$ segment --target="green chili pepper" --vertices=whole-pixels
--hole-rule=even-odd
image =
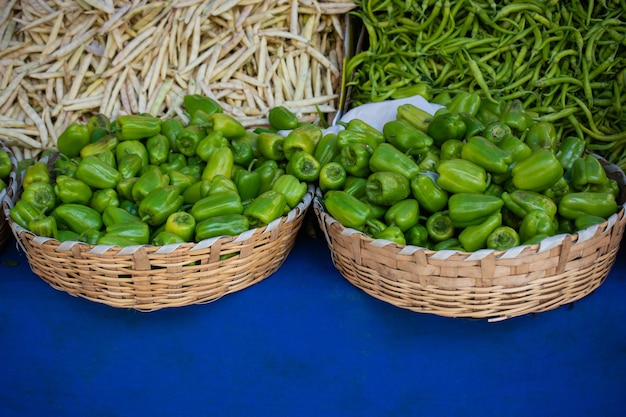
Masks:
[[[403,233],[417,224],[419,220],[420,210],[418,201],[415,199],[407,198],[397,202],[388,208],[384,216],[385,222],[390,226],[397,226]]]
[[[467,127],[463,119],[458,113],[444,112],[437,112],[433,117],[428,126],[427,133],[433,140],[435,145],[439,146],[447,140],[452,139],[464,139]]]
[[[47,166],[45,162],[41,161],[37,161],[32,165],[26,168],[23,178],[22,183],[23,188],[27,188],[34,183],[50,183],[50,173]]]
[[[86,125],[77,122],[73,122],[57,137],[57,147],[60,152],[70,158],[79,157],[81,149],[91,142],[90,132]]]
[[[482,137],[476,136],[467,140],[461,151],[461,158],[465,160],[473,162],[487,171],[496,174],[503,174],[508,172],[512,159],[511,155],[506,151],[500,148],[492,142]]]
[[[307,191],[307,183],[301,181],[295,176],[288,174],[284,174],[277,179],[272,186],[272,189],[280,193],[285,197],[286,203],[290,208],[296,207],[303,199]]]
[[[568,136],[562,140],[557,149],[556,156],[564,169],[565,170],[570,170],[577,159],[583,156],[586,145],[584,140],[575,136]]]
[[[269,110],[268,115],[268,121],[270,125],[273,129],[280,130],[289,130],[294,129],[298,126],[299,120],[295,113],[288,108],[284,106],[274,106]]]
[[[20,199],[31,204],[37,209],[46,213],[53,209],[57,204],[57,197],[52,184],[41,182],[32,183],[24,188]]]
[[[344,167],[340,162],[332,161],[322,165],[318,179],[320,188],[324,192],[330,190],[339,190],[344,188],[347,177],[347,173]]]
[[[519,228],[519,235],[521,241],[525,242],[537,235],[549,236],[553,236],[556,232],[558,228],[558,220],[550,216],[543,210],[530,210],[523,218]]]
[[[556,183],[563,175],[563,169],[553,152],[545,148],[540,148],[532,152],[530,156],[516,163],[511,170],[513,185],[518,189],[542,192],[548,189]]]
[[[556,152],[557,138],[557,132],[553,123],[541,121],[531,125],[526,132],[524,141],[533,151],[544,148],[548,150],[552,153]]]
[[[415,128],[423,132],[427,131],[428,124],[433,115],[423,110],[411,103],[404,103],[398,106],[397,110],[396,119],[403,120],[409,123]]]
[[[242,214],[226,214],[208,218],[197,223],[195,231],[195,240],[198,241],[220,236],[235,236],[244,232],[250,229],[250,223],[248,217]]]
[[[427,245],[429,236],[426,226],[418,223],[410,228],[405,232],[405,239],[407,244],[420,247],[424,247]]]
[[[450,218],[446,212],[440,211],[430,215],[426,221],[426,227],[429,237],[435,242],[440,242],[445,241],[453,237],[455,233],[454,227]]]
[[[214,151],[211,155],[202,173],[202,179],[211,180],[218,175],[222,175],[228,178],[231,178],[234,164],[234,156],[230,147],[221,147]]]
[[[209,97],[203,96],[199,94],[188,94],[183,97],[183,104],[186,111],[192,118],[197,110],[201,110],[209,114],[219,112],[223,112],[223,109],[219,102]]]
[[[499,226],[488,236],[486,244],[487,248],[498,251],[508,250],[509,249],[520,245],[520,239],[519,235],[517,231],[511,227],[507,226]]]
[[[488,178],[485,169],[470,161],[455,158],[455,159],[444,160],[440,161],[437,167],[437,172],[439,176],[436,183],[443,189],[451,193],[480,193],[484,192],[488,184]]]
[[[606,173],[599,160],[591,154],[585,154],[573,162],[571,170],[571,179],[573,187],[578,190],[581,191],[585,190],[588,186],[592,185],[601,186],[606,184],[608,180]]]
[[[117,128],[119,128],[116,135],[120,141],[133,140],[138,140],[151,137],[160,133],[161,127],[161,118],[143,114],[137,114],[133,115],[120,115],[114,123]]]
[[[193,241],[196,231],[196,219],[189,212],[183,211],[178,211],[173,213],[172,213],[167,217],[164,228],[165,232],[173,233],[181,237],[185,241]]]
[[[369,167],[372,172],[379,172],[383,171],[394,172],[403,176],[409,179],[413,178],[420,170],[420,169],[414,160],[389,143],[383,143],[375,149],[369,160]]]
[[[338,190],[332,190],[325,193],[323,200],[325,208],[331,216],[347,228],[351,228],[362,231],[367,221],[371,215],[371,209],[369,205],[361,201],[356,197],[344,191]]]
[[[163,173],[159,167],[152,166],[145,172],[144,172],[132,186],[131,195],[133,201],[139,203],[149,195],[154,190],[162,188],[170,184],[170,176]]]
[[[176,145],[176,139],[178,135],[183,130],[184,126],[183,122],[181,120],[173,118],[169,118],[162,121],[161,126],[161,133],[168,139],[171,152],[178,152]]]
[[[284,195],[274,190],[269,190],[256,197],[245,209],[243,213],[248,219],[250,227],[256,228],[264,226],[276,219],[282,216],[287,205]]]
[[[64,175],[56,176],[56,181],[54,188],[55,193],[60,201],[64,203],[71,203],[88,204],[92,196],[92,190],[87,184],[80,180]]]
[[[511,192],[504,192],[501,196],[505,206],[509,210],[517,216],[521,218],[525,216],[531,211],[537,209],[544,211],[551,217],[555,216],[557,212],[557,204],[550,198],[542,194],[536,192],[521,190],[515,190]]]
[[[114,224],[124,224],[141,220],[138,216],[134,214],[123,208],[114,206],[107,206],[102,213],[102,222],[105,227],[110,226]]]
[[[433,139],[426,133],[414,127],[407,121],[401,119],[397,119],[385,123],[383,127],[383,133],[387,142],[391,144],[404,153],[413,154],[411,155],[423,153],[433,145]]]
[[[408,197],[411,193],[410,182],[408,178],[398,173],[390,171],[379,171],[372,174],[368,177],[366,187],[366,195],[368,200],[373,203],[387,206],[391,206],[395,203]]]
[[[502,215],[500,211],[498,211],[488,216],[481,224],[466,227],[459,233],[458,238],[465,251],[472,252],[486,247],[488,238],[502,223]]]
[[[140,218],[148,224],[152,226],[158,226],[165,223],[169,215],[179,210],[182,206],[184,200],[177,186],[170,185],[152,190],[149,194],[139,202],[138,209]]]
[[[560,199],[558,206],[558,213],[565,218],[574,220],[583,215],[593,215],[606,218],[617,212],[618,207],[614,195],[609,192],[595,192],[584,191],[580,192],[575,192],[567,194]]]
[[[101,216],[96,210],[88,206],[80,204],[71,203],[67,204],[60,204],[52,211],[52,215],[56,220],[58,225],[71,230],[77,233],[82,233],[84,230],[91,229],[101,230],[103,224]]]
[[[210,194],[194,203],[189,212],[195,218],[197,222],[199,222],[207,218],[227,214],[242,214],[244,209],[240,196],[236,191],[224,191],[219,193]]]
[[[370,166],[370,161],[372,154],[372,150],[368,145],[361,143],[349,143],[342,148],[338,161],[343,167],[347,174],[359,177],[366,177],[371,173]]]
[[[314,182],[318,180],[321,167],[320,163],[315,159],[313,155],[303,151],[296,151],[288,162],[285,168],[285,173],[293,175],[301,181],[308,182]]]
[[[505,202],[499,197],[490,195],[471,193],[458,193],[450,196],[448,203],[449,216],[454,226],[458,228],[461,228],[480,223],[495,212],[499,212]]]
[[[285,157],[283,147],[285,139],[286,138],[277,133],[263,132],[259,134],[258,139],[258,143],[259,151],[263,157],[271,160],[280,161],[286,158]]]
[[[422,171],[411,179],[410,184],[413,197],[418,201],[419,205],[431,214],[444,209],[447,205],[449,196],[448,192],[442,189],[436,182],[435,173],[428,171]]]
[[[38,218],[41,214],[41,210],[34,205],[20,198],[10,210],[10,216],[12,220],[22,227],[28,229],[28,224]]]

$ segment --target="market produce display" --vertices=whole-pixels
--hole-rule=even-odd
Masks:
[[[432,115],[409,102],[398,106],[395,120],[387,121],[379,132],[363,120],[353,119],[337,132],[335,141],[319,152],[327,156],[320,171],[329,179],[319,181],[324,206],[328,213],[343,225],[360,231],[373,238],[437,250],[447,249],[472,252],[482,249],[506,250],[516,246],[536,243],[555,234],[570,234],[607,220],[623,203],[619,183],[608,177],[600,160],[586,150],[584,141],[573,135],[559,141],[555,126],[549,121],[535,119],[525,111],[519,100],[501,101],[497,104],[474,93],[462,92],[452,97],[447,107],[440,108]]]
[[[13,161],[11,160],[11,156],[7,150],[0,149],[0,192],[6,189],[8,180],[13,167]]]
[[[58,138],[59,153],[48,155],[54,160],[32,160],[24,169],[21,196],[10,211],[11,220],[37,235],[65,241],[77,241],[95,245],[129,246],[150,244],[160,246],[172,243],[195,242],[214,237],[238,235],[250,229],[265,226],[295,208],[303,199],[308,189],[307,182],[316,180],[318,167],[314,158],[303,149],[313,151],[322,134],[321,127],[300,121],[294,113],[282,106],[272,109],[270,118],[273,124],[259,133],[245,128],[237,118],[226,113],[216,101],[206,96],[186,95],[183,104],[190,122],[184,123],[178,118],[160,118],[147,114],[123,115],[111,120],[103,114],[94,115],[84,124],[73,122]],[[285,136],[279,134],[277,128],[292,127]]]
[[[235,116],[245,126],[267,125],[267,112],[274,106],[287,105],[302,120],[312,121],[337,110],[344,54],[345,15],[356,6],[352,1],[327,0],[308,2],[285,0],[215,1],[204,0],[170,1],[127,0],[51,1],[7,0],[0,11],[0,135],[19,160],[37,157],[43,150],[54,148],[59,135],[74,121],[84,122],[90,113],[101,113],[113,118],[126,114],[148,113],[161,117],[181,116],[182,99],[187,94],[207,95],[219,102],[225,112]]]
[[[552,122],[560,138],[575,136],[585,140],[588,149],[599,153],[622,168],[626,168],[626,125],[623,110],[626,77],[625,32],[626,23],[624,3],[619,1],[587,2],[495,1],[463,0],[459,1],[437,0],[402,2],[371,0],[357,0],[358,8],[350,13],[359,17],[366,32],[364,48],[347,63],[346,72],[351,75],[351,105],[355,105],[420,94],[437,101],[444,95],[461,91],[476,92],[486,99],[521,100],[524,108],[537,114],[538,119]]]

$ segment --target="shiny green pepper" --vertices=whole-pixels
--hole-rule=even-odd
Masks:
[[[279,161],[285,159],[284,151],[283,147],[284,145],[285,137],[277,133],[267,132],[263,132],[258,134],[258,148],[260,153],[264,158],[272,160]]]
[[[449,194],[438,185],[436,181],[435,173],[430,171],[422,171],[412,178],[410,182],[413,197],[417,200],[421,207],[423,208],[431,214],[444,209],[448,202]]]
[[[178,235],[185,241],[192,241],[195,235],[197,222],[191,213],[184,211],[177,211],[169,215],[165,223],[164,231]]]
[[[248,219],[251,228],[261,227],[266,225],[282,216],[287,205],[284,195],[274,190],[269,190],[256,197],[245,209],[243,213]]]
[[[467,140],[461,151],[461,158],[465,160],[473,162],[487,171],[496,174],[502,174],[507,173],[512,162],[512,156],[506,151],[497,146],[496,144],[483,137],[475,136]]]
[[[286,159],[290,160],[295,153],[299,151],[303,151],[313,155],[317,144],[316,140],[318,136],[321,138],[321,132],[319,135],[311,134],[310,129],[307,124],[307,127],[302,127],[291,130],[284,139],[283,146],[283,152]]]
[[[347,174],[358,177],[366,177],[371,173],[370,166],[370,161],[372,154],[372,150],[368,145],[361,143],[349,143],[341,148],[341,150],[338,161],[343,167]]]
[[[182,206],[184,200],[178,187],[172,185],[168,185],[163,187],[154,189],[140,201],[138,207],[139,217],[148,224],[152,226],[159,226],[166,222],[169,215],[179,210]]]
[[[465,91],[461,91],[453,96],[451,101],[446,107],[449,112],[454,113],[467,113],[475,117],[481,104],[481,98],[479,94],[471,92]]]
[[[418,223],[410,228],[405,232],[405,239],[407,244],[420,247],[424,247],[427,245],[429,236],[426,226]]]
[[[282,194],[285,198],[286,204],[292,209],[298,205],[303,199],[307,191],[307,184],[291,174],[284,174],[277,179],[272,186],[272,189]]]
[[[228,114],[221,112],[216,112],[211,115],[211,129],[214,131],[218,131],[222,133],[224,137],[230,140],[235,139],[242,137],[246,134],[246,130],[242,123],[234,117]]]
[[[185,110],[191,117],[195,114],[197,110],[201,110],[206,113],[211,114],[217,112],[223,112],[223,109],[219,102],[209,97],[198,94],[188,94],[183,97],[183,103]]]
[[[499,212],[504,204],[503,200],[497,196],[473,193],[456,193],[449,197],[448,204],[449,215],[454,227],[461,228],[481,223],[489,216],[496,212]]]
[[[235,184],[242,201],[246,204],[254,199],[259,193],[261,185],[261,177],[258,172],[249,170],[235,165],[235,168],[233,176],[233,180]]]
[[[543,210],[537,210],[530,210],[523,218],[519,228],[519,236],[521,241],[525,242],[537,235],[552,236],[555,234],[558,228],[558,220],[550,216]]]
[[[179,152],[188,157],[196,155],[196,148],[200,142],[206,135],[205,129],[197,125],[189,125],[184,127],[182,131],[178,135],[176,139],[176,146]]]
[[[414,160],[389,143],[383,143],[376,148],[369,159],[369,167],[372,172],[394,172],[401,175],[410,180],[412,178],[420,172],[420,169]]]
[[[422,153],[429,149],[433,144],[433,139],[426,133],[414,127],[407,121],[400,119],[395,119],[384,124],[383,129],[383,133],[386,141],[394,146],[399,150],[404,153],[412,155]]]
[[[143,168],[143,163],[141,158],[139,155],[132,153],[124,154],[117,164],[117,169],[122,179],[135,177],[139,175]]]
[[[161,129],[161,118],[143,114],[134,114],[132,115],[121,115],[114,121],[114,125],[117,130],[116,135],[120,141],[145,139],[159,134]]]
[[[350,228],[362,231],[367,221],[371,215],[371,209],[369,205],[361,201],[356,197],[344,191],[338,190],[332,190],[325,193],[323,199],[324,206],[330,215],[344,226]]]
[[[95,156],[88,156],[83,158],[82,158],[78,165],[75,175],[76,179],[83,181],[89,186],[95,189],[115,188],[121,177],[121,173],[110,165],[104,162]]]
[[[517,189],[541,192],[547,190],[557,182],[563,175],[563,168],[558,160],[552,151],[543,147],[534,150],[531,155],[515,164],[511,170],[513,185]]]
[[[538,209],[547,213],[550,217],[554,217],[557,212],[557,204],[549,197],[537,192],[521,190],[513,190],[515,191],[502,193],[501,198],[504,203],[505,207],[517,216],[521,218],[527,215],[530,211]]]
[[[390,226],[397,226],[403,233],[418,223],[420,213],[419,204],[416,199],[408,198],[397,202],[388,208],[384,216],[385,222]]]
[[[105,230],[105,236],[110,237],[122,238],[131,240],[137,244],[148,244],[150,240],[150,227],[145,221],[133,221],[135,222],[118,223],[107,226]]]
[[[401,229],[397,226],[389,226],[374,234],[372,238],[378,239],[382,239],[390,241],[395,243],[399,245],[406,245],[406,239]]]
[[[271,127],[277,130],[290,130],[296,128],[298,125],[299,120],[295,113],[288,108],[284,106],[274,106],[269,110],[268,115],[268,121]]]
[[[605,185],[608,181],[606,173],[599,160],[591,154],[586,154],[573,162],[571,170],[571,182],[574,188],[580,191],[584,190],[589,186],[600,186]]]
[[[22,227],[28,229],[29,223],[38,218],[41,214],[41,210],[34,205],[20,198],[10,210],[10,216],[12,220]]]
[[[606,218],[617,212],[618,208],[614,194],[607,192],[595,192],[584,191],[569,193],[562,197],[558,205],[558,213],[565,218],[574,220],[583,215],[593,215]]]
[[[501,149],[507,152],[511,156],[512,162],[517,162],[522,160],[528,157],[532,154],[532,150],[530,148],[525,142],[518,138],[512,135],[509,135],[504,137],[498,142],[497,146]]]
[[[193,204],[205,197],[208,196],[211,188],[211,181],[207,180],[199,180],[187,188],[183,192],[184,204]]]
[[[499,251],[507,250],[513,247],[519,246],[521,242],[519,235],[517,231],[511,227],[507,226],[499,226],[487,237],[486,248]]]
[[[139,203],[144,199],[154,190],[162,188],[170,184],[170,176],[163,173],[159,167],[151,166],[151,168],[147,170],[132,184],[131,197],[134,202]]]
[[[546,149],[553,153],[556,153],[557,141],[557,131],[553,123],[542,121],[531,125],[526,132],[524,141],[533,151],[540,149]]]
[[[489,237],[502,223],[502,215],[500,211],[498,211],[488,216],[481,224],[466,227],[459,233],[458,238],[464,250],[471,252],[487,247],[487,241]]]
[[[108,206],[103,210],[102,215],[102,221],[105,228],[114,224],[124,224],[132,222],[141,220],[138,216],[133,214],[127,210],[123,208],[114,206]]]
[[[320,163],[309,153],[302,151],[297,151],[292,156],[285,168],[286,173],[293,175],[301,181],[308,182],[314,182],[318,180],[321,167]]]
[[[429,237],[435,242],[440,242],[445,241],[453,237],[455,233],[455,229],[447,212],[440,211],[430,215],[426,221],[426,227]]]
[[[23,188],[26,188],[30,185],[34,183],[50,183],[50,173],[46,164],[46,163],[40,160],[31,165],[27,167],[23,176],[22,183]]]
[[[148,155],[148,160],[150,164],[155,165],[159,165],[163,163],[167,162],[170,151],[170,141],[166,136],[162,134],[158,134],[147,139],[145,145]]]
[[[32,205],[37,209],[46,213],[53,209],[57,204],[57,196],[54,190],[54,186],[52,184],[43,182],[39,182],[35,183],[32,183],[28,186],[24,188],[20,199]]]
[[[420,108],[411,103],[403,103],[397,107],[396,114],[396,119],[407,121],[409,123],[415,128],[426,133],[428,124],[433,115]]]
[[[195,231],[195,240],[200,241],[206,239],[222,236],[236,236],[250,229],[249,218],[242,214],[226,214],[208,218],[199,222],[196,226]]]
[[[89,185],[78,179],[63,175],[61,175],[56,177],[56,181],[54,188],[55,193],[60,201],[64,203],[71,203],[88,204],[92,196],[92,190]]]
[[[173,152],[178,152],[176,145],[176,139],[179,133],[183,130],[184,126],[183,122],[181,120],[173,118],[168,118],[170,119],[163,120],[161,124],[161,133],[168,139],[170,146],[170,150]]]
[[[213,152],[220,148],[229,146],[229,141],[224,137],[222,133],[217,131],[213,131],[200,140],[196,148],[196,155],[206,162],[211,156]]]
[[[322,166],[326,164],[335,160],[340,154],[340,148],[338,144],[337,134],[333,133],[326,133],[320,140],[316,146],[315,150],[313,154],[315,158]]]
[[[51,216],[42,215],[29,223],[28,228],[30,231],[36,235],[46,237],[56,238],[58,233],[58,229],[56,219]]]
[[[224,191],[218,193],[210,194],[194,203],[189,211],[198,223],[199,222],[207,218],[228,214],[242,214],[244,209],[241,199],[238,193],[233,191]]]
[[[439,146],[447,140],[452,139],[464,139],[467,127],[463,119],[458,113],[446,112],[437,112],[433,117],[428,126],[427,133],[433,139],[434,143]]]
[[[218,175],[222,175],[228,178],[231,178],[234,164],[234,156],[230,147],[220,147],[211,154],[202,173],[202,179],[211,180]]]
[[[57,147],[60,152],[70,158],[78,157],[82,148],[91,142],[89,128],[85,125],[77,122],[73,122],[57,137]]]
[[[337,190],[342,189],[345,185],[348,174],[342,164],[336,161],[332,161],[324,164],[321,168],[318,181],[320,189],[324,192],[330,190]]]
[[[373,203],[387,206],[391,206],[397,202],[406,198],[411,194],[410,182],[408,178],[396,172],[388,171],[379,171],[372,174],[368,177],[366,187],[366,195],[368,200]]]
[[[115,151],[120,142],[119,139],[115,134],[109,134],[102,137],[95,142],[90,143],[83,147],[80,151],[80,157],[84,158],[88,156],[98,155],[106,151]]]
[[[347,123],[343,122],[339,122],[338,124],[343,126],[347,130],[353,132],[357,132],[362,133],[369,137],[373,139],[373,143],[378,144],[385,142],[385,138],[383,132],[380,131],[361,119],[356,118],[348,121]]]
[[[134,154],[140,157],[142,169],[148,166],[150,162],[148,152],[143,142],[136,140],[129,141],[124,141],[119,143],[115,149],[115,156],[119,167],[120,163],[123,159],[125,155],[130,154]]]
[[[499,116],[498,120],[506,124],[518,132],[524,132],[534,123],[529,113],[525,110],[522,102],[518,99],[516,99],[505,102],[501,110],[497,110],[493,108],[487,110],[498,115]]]
[[[488,179],[486,170],[473,162],[462,159],[454,158],[455,159],[444,160],[440,161],[436,169],[438,174],[437,183],[441,188],[451,193],[480,193],[484,192],[488,185]]]
[[[80,204],[70,203],[68,204],[60,204],[52,211],[52,215],[56,220],[59,227],[63,227],[71,230],[77,233],[82,233],[84,230],[91,229],[101,230],[103,224],[101,216],[96,210],[88,206]]]
[[[583,156],[585,150],[586,144],[584,140],[575,136],[568,136],[561,141],[556,152],[556,157],[559,161],[564,169],[565,170],[570,170],[577,159]]]

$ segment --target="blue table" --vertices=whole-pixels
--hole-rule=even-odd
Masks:
[[[53,289],[31,272],[24,255],[11,240],[0,253],[0,416],[79,416],[84,417],[107,416],[392,416],[624,416],[626,411],[626,262],[623,249],[608,279],[595,292],[572,305],[547,312],[491,323],[483,320],[455,319],[411,312],[379,301],[348,283],[333,267],[325,240],[301,233],[293,251],[278,272],[261,283],[212,303],[144,313],[93,303]]]

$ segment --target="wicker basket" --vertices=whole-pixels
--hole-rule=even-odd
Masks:
[[[602,284],[614,263],[620,246],[626,222],[626,213],[623,207],[602,224],[590,227],[575,234],[558,235],[544,240],[539,244],[522,246],[505,251],[482,250],[471,253],[455,251],[435,251],[413,246],[400,246],[385,240],[375,240],[356,230],[344,227],[324,210],[321,194],[318,189],[313,203],[315,214],[326,239],[335,266],[348,281],[372,296],[401,308],[443,316],[498,320],[526,314],[547,311],[583,298]],[[626,182],[623,171],[601,159],[609,176],[620,183],[621,190],[620,203],[624,202]]]
[[[64,242],[35,235],[11,220],[9,214],[12,203],[9,199],[3,202],[3,211],[7,218],[12,232],[25,252],[32,271],[54,288],[82,298],[114,307],[135,309],[141,311],[153,311],[168,307],[177,307],[214,301],[225,295],[242,290],[267,278],[279,269],[295,244],[295,239],[313,199],[314,188],[310,186],[302,202],[286,215],[261,228],[252,229],[237,236],[225,236],[194,242],[161,246],[142,245],[125,247],[86,244],[81,242]]]
[[[17,161],[11,150],[2,142],[0,142],[0,149],[9,153],[13,164],[12,170],[9,177],[9,181],[7,182],[7,186],[4,190],[0,191],[0,203],[7,199],[14,204],[17,193],[17,186],[18,182],[17,177]],[[0,213],[0,250],[5,246],[11,235],[10,228],[7,219],[3,210]]]

